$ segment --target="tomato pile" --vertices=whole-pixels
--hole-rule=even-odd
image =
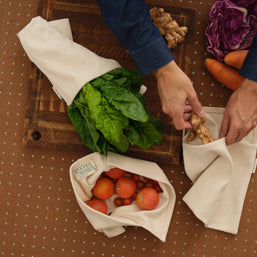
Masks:
[[[112,168],[107,172],[103,172],[97,180],[95,185],[92,190],[92,197],[87,203],[90,207],[107,215],[107,210],[108,208],[105,200],[115,195],[114,200],[115,207],[119,207],[125,205],[130,205],[134,200],[140,209],[145,210],[150,210],[155,209],[159,202],[159,193],[163,192],[158,182],[158,181],[132,173],[126,171],[118,168]]]

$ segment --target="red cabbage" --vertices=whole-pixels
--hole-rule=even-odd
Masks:
[[[250,15],[251,14],[252,14],[256,16],[257,14],[257,0],[232,0],[230,1],[241,7],[243,7],[247,9]]]
[[[216,59],[222,61],[227,53],[236,50],[247,49],[251,44],[252,40],[254,36],[257,32],[257,0],[232,0],[233,2],[226,0],[216,0],[212,6],[208,14],[209,19],[205,34],[207,38],[209,45],[207,48],[207,51],[213,54]],[[247,10],[250,9],[251,13]]]

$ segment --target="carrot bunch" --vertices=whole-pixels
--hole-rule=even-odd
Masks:
[[[206,67],[209,71],[217,80],[218,81],[227,87],[234,91],[238,89],[241,85],[244,79],[244,77],[240,75],[238,70],[241,68],[248,52],[248,50],[237,50],[239,51],[234,51],[227,54],[224,59],[224,63],[212,58],[207,58],[205,59],[205,63]]]

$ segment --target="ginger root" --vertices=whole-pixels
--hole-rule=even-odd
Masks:
[[[201,140],[203,144],[206,144],[214,141],[216,140],[212,138],[210,131],[204,124],[205,120],[206,120],[205,118],[201,118],[197,115],[194,113],[192,113],[191,118],[192,129],[188,132],[187,139],[188,142],[193,141],[196,137],[197,135]]]
[[[161,8],[154,7],[150,9],[150,12],[151,18],[153,22],[159,30],[161,35],[164,36],[167,42],[169,48],[175,48],[178,44],[179,43],[183,42],[188,29],[185,25],[180,27],[176,21],[171,17],[170,13],[164,12],[164,10],[165,9]]]

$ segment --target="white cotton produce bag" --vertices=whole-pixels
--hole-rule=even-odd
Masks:
[[[105,233],[109,237],[111,237],[119,235],[125,231],[124,226],[136,226],[145,228],[162,241],[165,242],[171,219],[175,203],[175,192],[161,168],[156,163],[148,161],[133,158],[109,152],[107,157],[98,153],[92,153],[78,160],[71,165],[70,170],[70,177],[72,186],[78,203],[81,209],[94,228],[98,231]],[[153,210],[141,210],[134,201],[131,205],[116,207],[114,206],[112,197],[107,203],[109,207],[108,211],[109,215],[104,214],[93,209],[85,203],[92,197],[91,191],[101,173],[109,170],[114,167],[117,167],[133,173],[153,179],[158,181],[163,191],[162,193],[159,193],[160,199],[158,206]],[[75,170],[79,171],[79,174],[85,174],[81,176],[82,182],[76,178]]]
[[[234,234],[238,233],[238,229],[246,193],[251,176],[255,169],[257,141],[257,129],[253,130],[240,142],[227,146],[225,142],[225,138],[218,139],[219,135],[219,130],[223,116],[224,108],[206,107],[205,110],[207,114],[206,124],[210,130],[213,137],[219,140],[203,145],[199,139],[189,142],[186,141],[186,134],[183,139],[183,153],[185,168],[187,174],[194,184],[183,198],[185,202],[198,218],[204,223],[206,227]]]
[[[114,60],[101,57],[84,47],[72,41],[72,34],[68,18],[49,22],[39,16],[37,16],[30,21],[18,34],[21,43],[27,55],[32,62],[45,74],[52,84],[54,90],[58,95],[59,97],[63,98],[68,106],[72,103],[75,97],[82,87],[88,82],[110,71],[120,67],[120,64]]]

